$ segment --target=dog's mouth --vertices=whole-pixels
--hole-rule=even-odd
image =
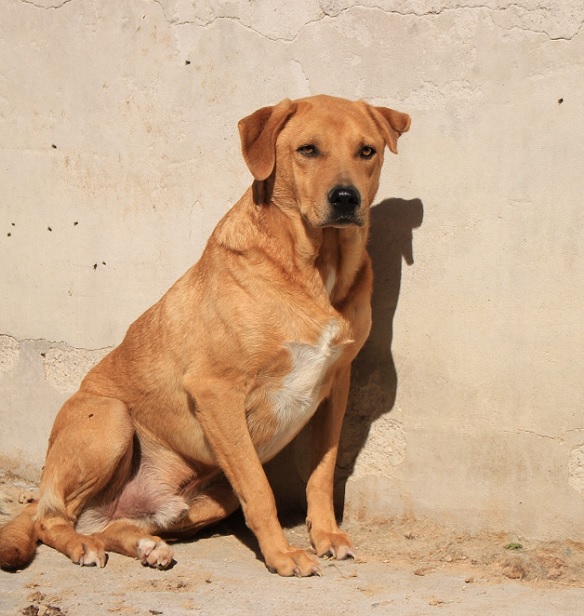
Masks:
[[[336,227],[340,229],[347,227],[361,227],[365,226],[365,222],[361,213],[362,212],[361,208],[357,208],[343,211],[336,208],[330,208],[324,221],[323,227]]]
[[[365,221],[359,216],[337,216],[331,215],[327,217],[318,219],[303,215],[302,218],[308,226],[315,228],[320,228],[331,227],[341,229],[351,227],[357,227],[361,228],[365,226]]]
[[[320,228],[331,227],[341,229],[351,227],[357,227],[361,228],[366,226],[367,221],[362,208],[346,211],[341,211],[330,207],[324,207],[319,213],[318,209],[300,214],[308,225],[314,228]]]
[[[324,227],[331,226],[337,228],[344,228],[352,226],[363,227],[364,223],[362,217],[357,214],[353,214],[349,215],[345,214],[338,214],[333,213],[322,225]]]

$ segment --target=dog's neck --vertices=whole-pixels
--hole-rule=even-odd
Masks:
[[[213,241],[217,241],[225,248],[239,254],[251,254],[258,251],[298,286],[303,286],[310,295],[325,298],[335,306],[342,304],[363,270],[368,267],[369,259],[366,249],[368,229],[363,227],[336,228],[332,227],[314,228],[305,221],[296,207],[281,207],[273,201],[259,205],[254,202],[251,187],[240,201],[218,225],[213,235]]]
[[[355,226],[343,228],[328,227],[318,228],[312,227],[301,215],[297,207],[281,208],[273,201],[264,205],[260,205],[263,221],[270,228],[266,230],[270,236],[278,238],[278,245],[285,249],[281,253],[283,267],[292,265],[302,270],[311,270],[318,273],[317,281],[320,288],[324,287],[325,291],[333,305],[341,303],[348,295],[360,271],[369,262],[366,250],[368,229]]]
[[[331,227],[321,229],[321,241],[315,264],[320,273],[331,301],[335,305],[339,304],[346,298],[353,286],[360,272],[368,262],[368,256],[366,251],[367,235],[367,229],[352,227],[340,229]]]

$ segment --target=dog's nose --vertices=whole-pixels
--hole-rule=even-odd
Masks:
[[[329,192],[328,199],[331,206],[339,213],[351,213],[359,207],[361,203],[361,197],[359,191],[353,186],[339,186],[341,185],[335,187]]]

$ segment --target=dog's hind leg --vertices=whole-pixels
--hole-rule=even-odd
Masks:
[[[185,516],[166,530],[162,535],[172,539],[191,536],[208,526],[216,523],[224,519],[240,507],[240,502],[227,479],[223,474],[214,479],[203,489],[193,497],[189,499],[190,505],[189,509]]]
[[[79,534],[75,529],[77,518],[91,499],[98,494],[116,495],[131,473],[134,428],[126,406],[122,401],[82,392],[78,392],[67,401],[56,418],[49,442],[49,447],[41,481],[39,502],[35,525],[38,539],[69,557],[72,561],[81,565],[105,566],[106,558],[103,541],[96,537]]]
[[[160,532],[163,538],[178,539],[193,535],[203,528],[226,517],[239,507],[239,501],[225,477],[219,476],[206,485],[201,491],[197,491],[194,496],[184,495],[185,503],[189,501],[190,505],[177,521],[162,527],[157,526],[156,522],[123,518],[112,521],[104,529],[92,536],[98,541],[102,542],[106,551],[112,551],[139,559],[142,564],[161,569],[169,568],[174,561],[172,548],[160,537],[155,534]]]
[[[33,558],[36,550],[37,538],[34,521],[37,508],[37,502],[31,504],[18,516],[0,529],[0,568],[12,571],[20,569],[28,565]]]
[[[112,522],[102,531],[92,536],[93,539],[102,543],[106,551],[111,551],[139,559],[143,565],[161,569],[165,569],[173,564],[173,552],[171,547],[159,537],[152,535],[155,530],[152,526],[127,519],[119,519]]]

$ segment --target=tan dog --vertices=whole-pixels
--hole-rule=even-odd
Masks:
[[[139,558],[145,564],[166,569],[172,562],[172,549],[158,535],[180,538],[221,519],[241,505],[269,569],[284,576],[319,574],[318,560],[307,552],[290,546],[279,523],[274,498],[262,466],[288,444],[315,413],[312,471],[307,487],[307,526],[316,554],[344,558],[353,554],[351,539],[338,528],[333,509],[333,477],[341,428],[348,395],[351,363],[369,334],[372,273],[366,248],[371,205],[377,190],[385,144],[395,153],[398,136],[409,128],[410,117],[395,110],[321,95],[262,108],[239,122],[244,158],[256,181],[216,227],[199,262],[172,286],[163,298],[131,325],[123,342],[87,374],[78,391],[66,402],[55,420],[41,482],[40,499],[0,531],[0,566],[9,569],[23,568],[33,558],[37,539],[55,548],[77,564],[105,566],[107,550]]]

